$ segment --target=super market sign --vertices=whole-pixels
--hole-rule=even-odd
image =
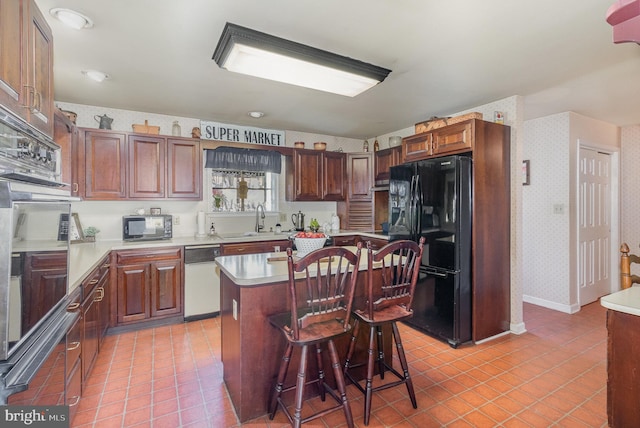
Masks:
[[[240,142],[265,145],[278,146],[285,146],[285,133],[284,131],[242,126],[226,124],[208,121],[201,121],[200,130],[201,128],[201,139],[232,142]]]

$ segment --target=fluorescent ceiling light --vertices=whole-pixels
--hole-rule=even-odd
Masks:
[[[109,76],[103,72],[95,70],[84,70],[81,72],[89,78],[97,82],[101,82],[108,78]]]
[[[384,68],[260,32],[235,25],[227,22],[214,53],[213,58],[220,67],[235,72],[352,97],[357,95],[383,81],[391,71]]]
[[[66,25],[77,30],[85,28],[90,28],[94,25],[91,19],[75,11],[69,9],[59,8],[54,8],[50,10],[50,14],[54,17],[59,20]]]

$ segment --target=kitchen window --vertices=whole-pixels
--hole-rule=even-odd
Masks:
[[[265,211],[278,211],[277,202],[278,174],[267,172],[262,172],[235,170],[220,170],[207,168],[208,184],[208,209],[212,212],[250,212],[255,211],[258,204],[263,204]]]

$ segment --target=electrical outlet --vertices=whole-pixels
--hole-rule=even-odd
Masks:
[[[564,214],[564,204],[554,204],[553,207],[553,213],[556,214]]]
[[[287,215],[284,213],[280,213],[279,221],[282,222],[286,221],[287,219]]]
[[[174,216],[173,224],[176,225],[180,225],[180,216]]]

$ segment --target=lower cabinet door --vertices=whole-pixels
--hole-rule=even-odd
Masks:
[[[83,305],[82,328],[82,338],[81,342],[82,346],[81,354],[82,366],[82,375],[83,383],[85,385],[91,370],[97,357],[98,351],[98,338],[99,318],[98,307],[95,301],[97,293],[95,289],[84,302]]]
[[[81,396],[82,382],[82,376],[81,359],[78,358],[72,368],[69,376],[67,380],[65,395],[65,404],[69,406],[69,423],[70,425],[77,411]]]

